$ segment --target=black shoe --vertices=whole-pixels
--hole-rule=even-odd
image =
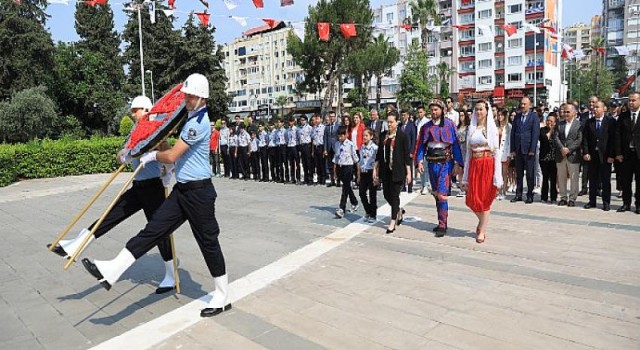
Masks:
[[[557,205],[560,206],[564,206],[568,205],[568,202],[567,201],[563,199],[564,200],[560,200]]]
[[[523,200],[521,196],[517,196],[513,198],[513,200],[512,198],[510,202],[513,203],[518,202]]]
[[[86,270],[93,276],[99,280],[101,284],[106,290],[110,290],[111,288],[111,284],[106,281],[100,281],[101,280],[105,279],[104,278],[102,274],[101,274],[96,265],[86,258],[84,258],[83,260],[82,258],[82,263]]]
[[[632,210],[630,209],[630,205],[625,205],[621,206],[618,210],[617,208],[617,212],[624,212]]]
[[[578,196],[582,196],[587,194],[589,192],[585,189],[582,189],[578,194]]]
[[[386,234],[391,234],[395,232],[396,228],[395,226],[393,229],[386,229]]]
[[[447,231],[447,228],[445,227],[439,227],[439,226],[434,229],[435,233],[435,237],[439,238],[444,237]]]
[[[404,218],[404,214],[407,212],[403,209],[401,209],[401,215],[400,219],[397,220],[397,225],[401,225],[403,221]]]
[[[232,306],[233,305],[229,304],[221,308],[206,308],[201,310],[200,316],[203,317],[210,317],[215,316],[225,311],[231,310]]]
[[[525,201],[525,204],[529,204],[533,203],[533,199],[532,197],[528,197]]]
[[[608,203],[604,203],[603,206],[603,211],[610,211],[610,204]]]
[[[175,285],[174,287],[158,287],[155,292],[155,294],[163,294],[171,291],[175,289]]]
[[[567,205],[569,207],[575,207],[575,202],[573,201],[569,201]]]
[[[586,204],[585,204],[583,208],[585,209],[589,209],[596,208],[596,204],[588,203]]]
[[[60,245],[56,245],[52,252],[64,258],[69,256],[68,255]],[[52,244],[48,244],[47,247],[49,250]]]
[[[327,184],[326,187],[333,187],[337,185],[333,182],[331,182]]]

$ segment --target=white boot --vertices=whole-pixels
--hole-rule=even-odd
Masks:
[[[108,261],[103,261],[95,260],[94,263],[97,268],[102,275],[105,281],[112,285],[117,281],[120,277],[136,260],[129,250],[125,248],[118,254],[115,259]]]
[[[175,280],[173,260],[163,262],[165,265],[165,275],[164,279],[160,282],[159,286],[156,290],[156,294],[160,294],[168,292],[174,289],[176,285]]]
[[[90,230],[83,228],[80,232],[77,237],[71,240],[60,240],[59,244],[67,255],[66,258],[70,258],[76,251],[80,246],[84,239],[90,234]],[[86,246],[96,237],[91,236]]]
[[[208,305],[209,308],[223,308],[229,304],[228,297],[229,299],[228,292],[228,278],[226,274],[219,277],[214,278],[215,290],[212,298]]]

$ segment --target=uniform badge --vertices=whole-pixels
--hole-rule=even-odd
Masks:
[[[196,138],[196,134],[197,134],[195,129],[194,128],[190,128],[188,131],[188,139],[194,139]]]

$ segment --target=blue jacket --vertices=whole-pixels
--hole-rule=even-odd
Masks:
[[[400,130],[406,135],[409,142],[409,148],[412,155],[415,148],[416,140],[417,136],[417,132],[416,125],[413,123],[409,121],[408,120],[405,128],[405,124],[401,122],[398,126],[398,130]]]
[[[522,113],[518,113],[513,120],[510,138],[511,143],[510,146],[510,152],[514,152],[525,155],[531,153],[535,154],[539,137],[540,129],[540,125],[539,118],[536,112],[531,111],[526,114],[526,117],[524,123],[522,121]]]

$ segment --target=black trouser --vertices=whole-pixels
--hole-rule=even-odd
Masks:
[[[549,191],[550,193],[550,201],[556,201],[558,192],[556,184],[557,176],[557,166],[555,160],[551,161],[539,161],[542,173],[541,200],[546,201],[549,199]]]
[[[331,183],[334,184],[340,185],[340,177],[337,173],[337,165],[335,165],[336,171],[335,175],[334,172],[334,166],[333,159],[335,155],[335,151],[331,148],[328,153],[328,162],[329,167],[330,179]]]
[[[224,170],[224,175],[225,177],[229,177],[231,173],[231,158],[229,154],[229,149],[228,145],[221,145],[220,148],[220,152],[222,159]]]
[[[209,179],[183,183],[177,183],[169,196],[143,230],[127,242],[126,247],[137,260],[154,246],[178,229],[185,221],[189,222],[190,226],[210,272],[213,277],[219,277],[226,274],[225,260],[218,239],[220,231],[215,215],[215,202],[217,195],[213,185]]]
[[[147,220],[150,221],[154,214],[165,200],[165,190],[161,178],[151,179],[133,182],[133,186],[124,193],[118,200],[112,209],[107,215],[102,223],[97,229],[94,235],[96,239],[104,235],[117,225],[142,209]],[[168,261],[172,260],[172,254],[169,236],[157,242],[158,248],[164,261]],[[90,231],[97,222],[97,220],[88,227]]]
[[[313,167],[311,151],[311,143],[303,144],[299,145],[302,166],[304,173],[304,183],[308,184],[313,183]]]
[[[317,180],[319,184],[324,185],[326,181],[326,169],[324,153],[324,145],[315,145],[313,154],[315,167],[315,172],[317,175]],[[313,173],[312,176],[313,179]]]
[[[533,192],[535,181],[535,155],[531,156],[527,154],[523,154],[518,152],[515,159],[516,167],[516,181],[517,185],[516,192],[516,197],[522,197],[523,191],[523,178],[526,170],[527,192],[527,198],[533,198]]]
[[[257,182],[260,178],[260,169],[259,154],[257,150],[256,152],[252,152],[249,156],[249,161],[251,168],[251,174],[253,175],[253,179]]]
[[[594,206],[596,205],[598,190],[602,188],[602,199],[603,203],[609,204],[611,195],[611,164],[607,163],[606,159],[600,160],[599,155],[595,155],[588,163],[589,181],[589,203]]]
[[[371,169],[366,172],[361,172],[360,176],[359,189],[359,196],[364,209],[366,213],[370,216],[375,218],[377,215],[377,191],[374,185],[373,180],[373,174]],[[367,193],[368,192],[369,196],[367,199]]]
[[[268,181],[269,179],[269,173],[268,150],[266,146],[262,147],[259,147],[258,152],[259,163],[260,165],[262,176],[261,180]]]
[[[248,147],[246,146],[239,146],[238,149],[238,163],[239,161],[238,171],[242,174],[244,179],[248,179],[249,177],[249,158]]]
[[[589,172],[588,167],[589,163],[584,161],[582,161],[581,166],[582,170],[581,179],[581,189],[585,191],[587,191],[589,187],[588,186],[589,179],[588,174]]]
[[[345,210],[346,208],[347,196],[349,199],[351,204],[355,206],[358,202],[356,197],[351,186],[351,179],[353,178],[354,170],[354,165],[336,165],[337,169],[338,177],[342,182],[342,190],[340,202],[340,209]]]
[[[396,220],[398,216],[400,209],[400,194],[403,182],[395,182],[391,181],[391,174],[389,174],[388,178],[383,181],[382,185],[383,195],[385,199],[391,207],[391,220]]]
[[[636,207],[640,207],[640,161],[634,149],[623,155],[624,158],[621,164],[622,191],[624,205],[630,205],[631,203],[633,179],[635,175],[635,203]]]
[[[269,169],[270,167],[271,180],[274,181],[280,181],[280,174],[278,171],[278,158],[279,160],[278,154],[279,150],[277,146],[275,147],[268,147]]]
[[[230,149],[230,153],[231,173],[231,178],[239,178],[239,158],[238,147],[233,145]]]
[[[297,146],[287,147],[287,158],[289,167],[289,171],[291,175],[291,182],[300,182],[299,156],[298,158]],[[290,180],[287,176],[287,182]]]
[[[279,145],[278,148],[278,169],[279,179],[281,182],[284,181],[289,182],[289,169],[286,165],[287,159],[287,146],[285,145]]]
[[[212,172],[214,175],[218,175],[220,173],[220,169],[219,154],[214,150],[210,150],[210,160],[212,167]]]

